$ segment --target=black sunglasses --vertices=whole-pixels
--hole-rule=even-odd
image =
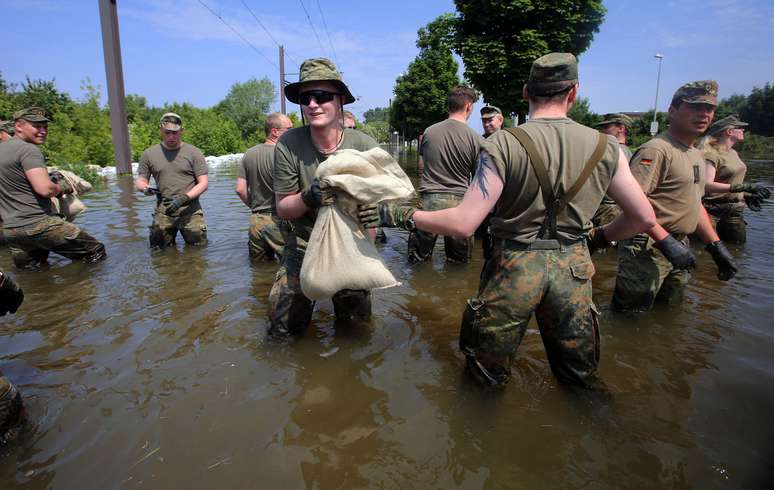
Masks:
[[[312,90],[299,94],[299,101],[301,105],[308,106],[311,102],[313,97],[317,104],[321,104],[332,101],[337,94],[337,93],[321,90]]]

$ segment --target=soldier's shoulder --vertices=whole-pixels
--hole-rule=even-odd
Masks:
[[[344,129],[344,137],[349,141],[351,141],[353,146],[357,149],[362,151],[370,149],[374,147],[379,146],[375,139],[365,133],[355,129]]]
[[[189,143],[184,142],[183,147],[187,153],[188,153],[195,156],[200,156],[204,159],[204,155],[202,151],[197,147],[196,146]]]

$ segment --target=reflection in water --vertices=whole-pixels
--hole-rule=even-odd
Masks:
[[[772,468],[774,337],[769,328],[774,292],[774,205],[748,215],[748,244],[731,248],[741,271],[731,283],[718,282],[711,258],[697,247],[699,266],[682,306],[629,317],[608,310],[615,276],[615,253],[595,256],[594,298],[603,313],[601,374],[614,393],[611,403],[575,397],[560,388],[552,376],[537,329],[530,327],[514,362],[515,377],[503,393],[481,389],[466,378],[456,341],[465,300],[475,293],[481,266],[480,249],[470,266],[444,264],[442,252],[432,262],[410,266],[405,259],[406,233],[390,229],[381,255],[403,286],[374,292],[374,317],[368,325],[335,325],[330,300],[319,303],[307,334],[286,344],[267,341],[266,302],[277,264],[249,262],[246,243],[249,213],[233,193],[234,167],[212,169],[210,189],[202,199],[211,241],[207,246],[150,251],[146,237],[154,202],[134,192],[129,178],[85,196],[89,210],[77,220],[108,247],[108,260],[89,266],[55,258],[48,272],[15,272],[28,298],[17,315],[0,320],[0,365],[23,391],[34,423],[21,442],[0,454],[0,488],[72,488],[76,483],[91,488],[301,488],[402,487],[411,488],[759,488],[774,475]],[[774,165],[751,163],[749,170],[752,180],[774,183]],[[7,251],[0,249],[0,267],[12,268]],[[416,162],[404,157],[403,165],[414,170]]]

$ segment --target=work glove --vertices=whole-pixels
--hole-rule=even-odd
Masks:
[[[402,228],[413,232],[416,228],[412,218],[416,208],[408,204],[396,203],[381,203],[377,204],[358,205],[358,218],[361,224],[365,228],[375,228],[379,227],[398,228]]]
[[[175,197],[166,207],[165,213],[169,215],[176,213],[181,207],[189,203],[192,199],[186,194],[182,194]]]
[[[49,173],[49,177],[51,181],[59,186],[61,190],[58,196],[74,193],[74,188],[70,184],[59,171],[53,171]]]
[[[755,195],[763,200],[770,198],[771,194],[770,190],[765,186],[761,184],[746,184],[742,184],[732,185],[730,189],[730,193],[737,193],[742,192],[750,194]]]
[[[599,226],[591,229],[585,236],[587,246],[589,250],[589,254],[594,254],[596,251],[605,249],[610,246],[610,242],[607,239],[603,227]]]
[[[332,188],[328,186],[326,182],[321,182],[319,179],[315,178],[310,187],[301,192],[301,198],[306,206],[312,209],[317,209],[322,206],[331,205],[335,202],[335,194]]]
[[[676,239],[671,235],[668,236],[662,240],[655,242],[654,246],[665,256],[675,269],[680,270],[690,270],[695,268],[695,257],[689,248],[684,244]]]
[[[0,272],[0,316],[3,316],[8,313],[15,313],[24,300],[24,296],[23,292],[13,279],[2,272]]]
[[[744,193],[743,196],[745,202],[748,208],[752,211],[759,212],[762,208],[762,204],[765,200],[758,195],[759,194]]]
[[[730,253],[722,241],[718,240],[706,246],[706,250],[710,253],[718,268],[717,278],[723,281],[727,281],[734,277],[738,270]]]
[[[158,189],[150,187],[146,187],[145,189],[141,191],[144,195],[149,196],[155,195],[159,193]]]

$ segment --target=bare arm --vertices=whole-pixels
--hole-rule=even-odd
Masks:
[[[720,239],[715,230],[705,208],[701,205],[697,227],[695,234],[706,244],[714,243]]]
[[[437,234],[456,237],[471,237],[488,214],[495,206],[503,190],[503,182],[496,170],[488,153],[481,151],[477,170],[473,180],[460,204],[456,207],[432,212],[417,210],[412,217],[418,229]]]
[[[655,214],[650,203],[644,194],[640,186],[631,173],[628,162],[624,154],[620,150],[617,170],[608,189],[608,193],[622,209],[623,213],[617,217],[608,225],[604,229],[605,237],[610,241],[615,241],[631,237],[657,225]]]
[[[715,182],[716,170],[714,166],[709,163],[706,163],[706,168],[705,172],[706,176],[705,190],[705,194],[720,193],[725,193],[730,192],[731,184],[726,183]]]
[[[189,198],[194,199],[199,197],[203,193],[207,190],[208,186],[208,174],[196,176],[196,185],[189,190],[186,194]]]
[[[277,210],[278,216],[282,219],[298,219],[307,213],[310,208],[302,201],[300,193],[290,194],[285,194],[275,193],[275,196],[277,204]]]
[[[50,198],[58,196],[61,192],[60,186],[50,180],[47,169],[43,168],[33,168],[24,172],[31,186],[35,193],[43,197]]]
[[[247,192],[247,180],[241,177],[238,177],[236,181],[236,186],[235,191],[237,195],[238,195],[240,199],[246,206],[250,207],[251,203],[250,204],[250,199]]]

